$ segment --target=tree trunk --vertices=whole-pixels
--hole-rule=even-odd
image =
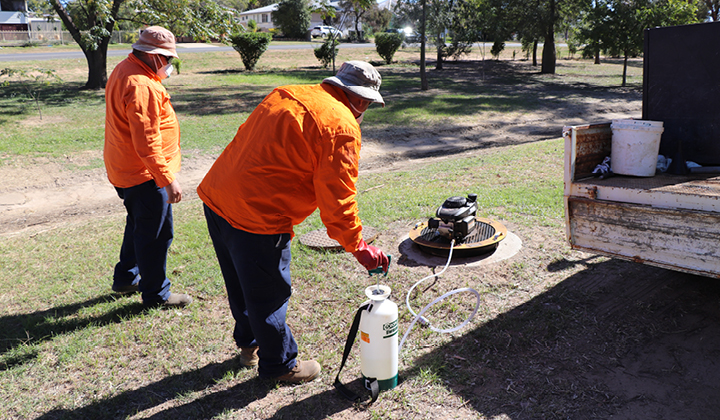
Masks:
[[[550,0],[549,5],[550,8],[546,31],[545,32],[544,43],[542,57],[541,73],[546,74],[554,74],[556,65],[556,54],[554,42],[555,3],[555,0]]]
[[[628,58],[628,54],[626,51],[624,57],[624,62],[622,80],[622,85],[620,86],[624,87],[626,86],[627,68]]]
[[[437,54],[436,69],[440,71],[443,67],[443,44],[439,41],[441,41],[441,36],[438,36]]]
[[[94,51],[86,51],[85,54],[88,65],[88,79],[84,87],[86,89],[104,89],[107,82],[107,44],[98,47],[98,49]]]
[[[554,32],[551,28],[546,35],[543,48],[542,56],[541,73],[548,74],[554,74],[556,65],[556,55],[554,41]]]
[[[594,64],[600,64],[600,54],[599,50],[595,52],[594,57]]]
[[[537,65],[537,53],[538,43],[536,38],[533,42],[532,51],[532,64],[535,68]]]

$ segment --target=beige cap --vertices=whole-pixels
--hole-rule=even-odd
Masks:
[[[361,61],[349,61],[343,63],[335,76],[324,79],[322,83],[327,83],[339,87],[346,92],[357,96],[372,102],[379,103],[384,107],[385,103],[379,92],[381,81],[381,77],[379,73],[371,64]]]
[[[152,54],[159,54],[179,58],[176,52],[175,43],[175,36],[168,30],[159,26],[150,26],[142,31],[137,42],[132,45],[133,49]]]

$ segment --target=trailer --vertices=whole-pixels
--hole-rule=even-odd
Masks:
[[[617,175],[601,179],[591,172],[611,152],[612,134],[610,122],[566,127],[563,133],[565,142],[564,187],[566,234],[572,248],[680,271],[720,278],[720,177],[716,174],[695,174],[679,175],[663,173],[648,178]]]
[[[720,63],[720,22],[665,28],[654,28],[645,32],[642,120],[664,121],[665,128],[660,143],[660,154],[674,159],[670,170],[647,177],[617,175],[601,178],[592,172],[612,151],[612,131],[610,122],[606,122],[564,127],[564,195],[566,235],[572,248],[699,275],[720,278],[720,159],[720,85],[716,76]],[[695,173],[688,169],[688,160],[701,165],[710,173]]]

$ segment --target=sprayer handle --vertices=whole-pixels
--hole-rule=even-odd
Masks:
[[[389,272],[389,267],[391,260],[391,255],[387,254],[386,254],[388,261],[388,266],[386,271],[383,266],[379,266],[376,268],[368,271],[369,276],[371,276],[374,274],[384,274],[382,275],[386,277],[388,272]]]

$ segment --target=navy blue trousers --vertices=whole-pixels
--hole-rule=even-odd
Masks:
[[[170,294],[170,282],[166,275],[167,253],[173,239],[173,222],[171,205],[167,203],[168,197],[164,188],[159,188],[153,180],[128,188],[115,188],[127,211],[126,225],[119,260],[115,267],[113,279],[115,285],[120,286],[137,284],[144,303],[151,304],[167,300]]]
[[[259,376],[272,378],[283,375],[295,367],[298,348],[290,329],[286,322],[287,305],[291,294],[290,262],[291,258],[291,234],[262,235],[250,233],[235,228],[204,204],[204,210],[209,232],[225,282],[231,311],[236,323],[233,336],[239,347],[259,346]]]

